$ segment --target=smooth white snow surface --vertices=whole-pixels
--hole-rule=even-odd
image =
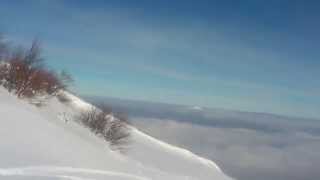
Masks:
[[[73,120],[74,115],[85,109],[92,108],[92,105],[85,102],[70,93],[66,93],[71,100],[71,102],[67,104],[60,103],[57,99],[53,98],[48,101],[45,106],[39,108],[29,104],[27,101],[18,99],[0,86],[0,179],[21,180],[19,179],[36,180],[103,180],[107,179],[118,180],[197,180],[231,180],[231,178],[227,177],[214,162],[197,156],[186,150],[172,146],[147,135],[133,127],[131,131],[132,135],[126,151],[122,154],[116,151],[112,151],[108,144],[103,140],[92,133],[86,128]]]

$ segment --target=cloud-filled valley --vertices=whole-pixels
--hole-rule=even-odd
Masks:
[[[142,130],[154,136],[167,142],[190,150],[200,155],[214,160],[228,174],[240,180],[268,180],[272,179],[277,180],[312,180],[317,179],[320,175],[318,168],[320,164],[320,121],[316,120],[299,118],[293,118],[270,114],[232,111],[220,109],[196,109],[185,106],[179,106],[164,104],[120,100],[114,99],[99,100],[113,105],[115,111],[124,112],[128,112],[130,118],[133,124]],[[97,98],[95,101],[91,98],[92,101],[97,102]]]
[[[318,169],[320,165],[320,154],[318,150],[320,149],[320,136],[314,135],[299,131],[279,132],[269,132],[267,133],[262,131],[242,128],[231,128],[208,126],[207,127],[195,124],[179,122],[174,120],[141,118],[134,119],[134,124],[143,130],[153,135],[170,143],[175,144],[190,149],[199,154],[215,161],[229,174],[240,179],[257,180],[263,177],[266,179],[282,179],[293,180],[306,179],[310,180],[315,179],[320,176]]]

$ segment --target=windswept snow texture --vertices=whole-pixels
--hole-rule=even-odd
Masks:
[[[19,179],[36,180],[103,180],[107,179],[120,180],[183,180],[193,180],[197,179],[206,180],[231,180],[231,178],[227,177],[214,162],[197,156],[186,150],[175,147],[160,141],[147,135],[132,127],[132,133],[131,142],[128,146],[125,155],[111,150],[108,144],[102,139],[92,134],[89,130],[73,120],[73,118],[80,110],[91,108],[90,104],[84,102],[75,96],[67,93],[67,96],[71,99],[71,103],[63,104],[54,98],[48,101],[45,106],[38,108],[29,104],[27,101],[18,99],[0,87],[0,118],[1,122],[0,131],[0,179],[21,180]]]

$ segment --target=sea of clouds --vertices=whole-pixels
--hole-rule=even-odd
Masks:
[[[197,154],[215,161],[222,169],[227,174],[239,180],[312,180],[319,179],[320,175],[320,120],[315,120],[303,118],[294,118],[264,113],[244,112],[217,109],[195,108],[183,106],[179,106],[141,102],[109,100],[108,102],[113,106],[115,111],[126,112],[129,116],[131,122],[137,127],[148,134],[172,144],[188,149]]]

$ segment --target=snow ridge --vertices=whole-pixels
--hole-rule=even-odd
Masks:
[[[156,139],[134,128],[132,130],[137,134],[159,145],[163,147],[163,148],[170,149],[170,150],[182,155],[191,159],[195,159],[206,165],[210,166],[216,169],[220,172],[222,173],[222,171],[220,167],[217,164],[212,161],[201,157],[196,155],[193,153],[185,149],[180,148],[169,144],[162,141]]]

